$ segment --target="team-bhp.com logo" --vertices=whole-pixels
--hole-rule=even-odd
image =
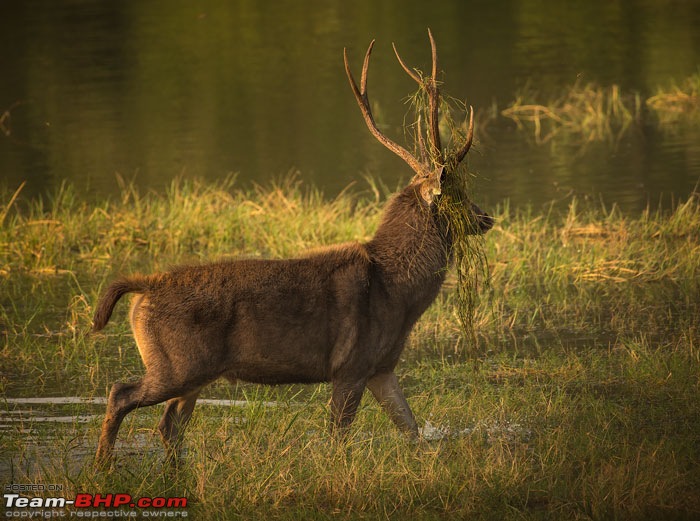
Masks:
[[[187,497],[144,497],[134,498],[130,494],[122,493],[93,494],[81,493],[70,499],[60,495],[61,486],[29,485],[10,485],[5,487],[3,498],[5,509],[5,518],[34,519],[63,518],[67,517],[80,518],[163,518],[187,517]],[[25,493],[56,492],[55,497],[28,497]]]

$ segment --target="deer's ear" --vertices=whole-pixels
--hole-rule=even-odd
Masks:
[[[419,186],[419,192],[424,202],[428,205],[432,205],[437,197],[441,195],[441,189],[438,172],[434,172],[422,181]]]

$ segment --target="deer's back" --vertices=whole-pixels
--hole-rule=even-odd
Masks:
[[[180,267],[168,272],[152,276],[152,282],[133,326],[135,330],[146,331],[153,342],[167,337],[171,353],[195,349],[214,365],[233,369],[225,374],[231,377],[267,383],[319,381],[329,380],[334,349],[342,338],[358,333],[358,324],[366,322],[368,310],[365,305],[369,289],[370,263],[363,246],[354,244],[334,248],[301,258],[282,260],[239,260]]]
[[[360,245],[349,245],[341,249],[335,249],[301,258],[278,260],[250,259],[222,261],[208,264],[178,267],[170,271],[153,276],[148,296],[153,306],[153,314],[161,310],[164,316],[207,323],[207,316],[212,321],[232,312],[236,306],[247,303],[259,309],[261,313],[282,309],[304,311],[311,313],[322,310],[321,304],[332,304],[334,300],[341,300],[351,293],[355,293],[355,289],[366,277],[369,262]]]

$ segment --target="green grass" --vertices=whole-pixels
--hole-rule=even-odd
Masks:
[[[697,193],[671,211],[624,215],[615,208],[590,207],[573,198],[565,211],[512,210],[506,203],[494,211],[498,223],[483,241],[491,282],[477,295],[474,339],[463,336],[457,310],[456,277],[451,275],[442,294],[417,325],[397,371],[420,425],[428,421],[446,436],[414,443],[400,436],[374,402],[367,396],[346,443],[334,442],[327,434],[328,386],[212,386],[206,396],[250,400],[248,408],[199,406],[186,436],[187,464],[175,473],[164,468],[161,444],[153,432],[161,407],[130,413],[120,433],[117,463],[111,472],[97,472],[92,464],[103,406],[40,407],[48,415],[98,414],[87,422],[62,425],[31,422],[41,412],[19,413],[20,406],[6,405],[4,415],[24,419],[3,429],[0,439],[0,482],[7,483],[62,483],[65,494],[124,492],[137,496],[187,496],[191,519],[691,519],[700,515],[700,202]],[[141,193],[127,184],[115,200],[93,204],[84,202],[66,185],[45,201],[27,200],[11,191],[0,194],[0,382],[3,396],[105,396],[112,381],[139,377],[142,368],[125,320],[126,306],[120,305],[104,335],[89,334],[92,311],[101,289],[118,272],[163,270],[172,264],[235,256],[287,257],[321,245],[371,237],[387,193],[375,184],[331,199],[291,178],[272,186],[241,189],[231,180],[215,185],[177,180],[165,194]],[[263,401],[278,401],[278,407],[262,407]]]

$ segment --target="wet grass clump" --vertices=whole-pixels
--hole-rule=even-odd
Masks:
[[[489,279],[489,267],[485,245],[485,237],[477,233],[478,228],[477,217],[471,209],[470,187],[468,181],[469,175],[464,167],[459,169],[447,179],[443,187],[443,194],[438,203],[439,216],[446,221],[446,227],[453,240],[451,258],[453,277],[455,311],[465,337],[474,339],[476,333],[475,319],[477,315],[479,299],[479,294],[487,290]]]
[[[429,130],[425,138],[422,122],[430,120],[430,96],[428,86],[430,79],[423,78],[421,71],[416,71],[422,79],[421,87],[408,99],[414,122],[407,126],[413,137],[415,157],[429,158],[435,169],[444,167],[446,174],[441,187],[442,193],[437,202],[438,216],[451,239],[450,266],[454,274],[453,285],[455,289],[455,311],[464,335],[472,339],[475,335],[475,319],[478,300],[476,295],[488,282],[489,277],[483,237],[479,232],[478,220],[471,205],[474,199],[472,184],[475,176],[468,171],[467,156],[459,159],[459,151],[467,140],[472,139],[467,121],[472,115],[473,109],[462,102],[448,96],[441,95],[439,133],[449,141],[438,154],[434,147],[425,145],[426,141],[430,143]],[[467,114],[466,118],[457,118],[457,114]]]

